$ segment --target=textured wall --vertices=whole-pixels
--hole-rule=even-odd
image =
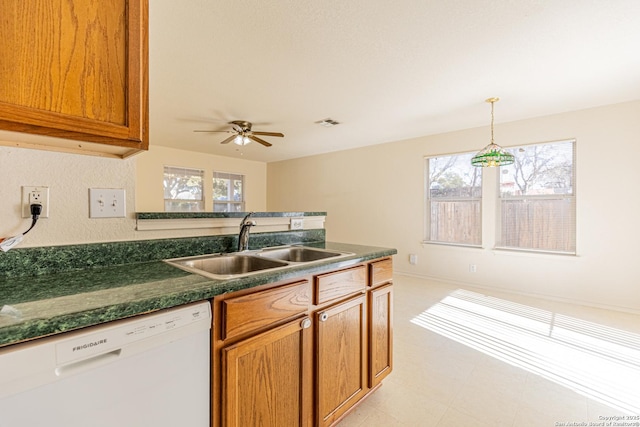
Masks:
[[[162,185],[163,165],[182,166],[241,173],[246,175],[247,210],[266,211],[266,163],[196,153],[162,147],[153,147],[149,151],[124,160],[17,148],[0,147],[0,196],[0,237],[12,236],[26,230],[30,224],[30,219],[21,218],[20,212],[21,196],[21,186],[50,186],[50,217],[41,219],[20,246],[26,247],[159,238],[186,237],[213,234],[206,229],[147,231],[135,231],[135,211],[164,211]],[[126,192],[126,218],[89,218],[89,188],[124,188]],[[207,181],[205,189],[208,195],[207,206],[211,211],[211,182]],[[136,204],[137,196],[142,200]]]
[[[134,239],[135,222],[134,215],[135,162],[133,158],[125,160],[101,158],[97,157],[26,149],[0,147],[0,195],[2,199],[0,206],[0,237],[12,236],[26,230],[32,220],[22,218],[20,214],[21,194],[21,186],[48,186],[50,190],[50,207],[49,218],[42,218],[33,230],[27,235],[21,247]],[[89,219],[88,188],[124,188],[126,192],[126,218]]]
[[[245,191],[246,211],[266,211],[266,163],[183,150],[160,146],[151,146],[149,151],[136,156],[137,169],[136,176],[136,211],[143,212],[162,212],[164,208],[164,196],[162,182],[164,171],[164,166],[173,166],[205,170],[204,186],[205,206],[205,211],[213,211],[212,197],[213,187],[212,181],[213,171],[240,174],[245,176]]]
[[[62,245],[67,244],[198,236],[212,234],[208,229],[149,231],[135,231],[135,210],[147,212],[164,210],[162,179],[163,165],[180,166],[241,173],[246,175],[247,210],[266,211],[266,163],[210,155],[162,147],[152,147],[149,151],[124,160],[17,148],[0,147],[0,176],[2,184],[0,188],[0,237],[13,236],[26,230],[32,221],[21,217],[22,186],[49,186],[49,218],[42,218],[31,232],[26,235],[21,247]],[[124,188],[126,192],[126,218],[89,218],[89,188]],[[211,196],[207,200],[207,209],[212,210]],[[205,191],[210,194],[211,183],[207,181]]]

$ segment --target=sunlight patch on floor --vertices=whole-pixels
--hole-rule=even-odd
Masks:
[[[508,363],[534,373],[627,414],[640,414],[640,335],[541,309],[460,289],[453,292],[436,304],[412,319],[413,323]]]

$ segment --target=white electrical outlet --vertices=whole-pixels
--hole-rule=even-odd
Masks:
[[[42,209],[41,213],[38,217],[42,218],[49,218],[49,187],[43,186],[22,186],[22,218],[31,218],[32,216],[30,206],[32,204],[42,204]]]
[[[418,259],[417,254],[409,254],[409,263],[412,265],[416,265],[418,261]]]
[[[90,213],[90,218],[118,218],[125,217],[125,189],[97,189],[93,188],[89,189]]]
[[[472,273],[476,273],[477,271],[477,269],[475,264],[469,264],[469,272]]]
[[[302,230],[304,227],[304,219],[302,218],[292,218],[290,224],[290,229],[293,230]]]

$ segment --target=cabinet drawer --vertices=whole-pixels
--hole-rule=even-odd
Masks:
[[[366,286],[366,266],[359,266],[354,268],[316,276],[315,280],[316,284],[314,296],[316,306],[317,305],[336,299],[356,293],[364,291]]]
[[[370,285],[375,286],[391,281],[392,279],[393,270],[392,259],[388,258],[383,260],[372,262],[370,265]]]
[[[226,300],[222,302],[223,316],[222,338],[225,339],[240,335],[307,312],[311,301],[310,283],[306,280],[288,285]]]

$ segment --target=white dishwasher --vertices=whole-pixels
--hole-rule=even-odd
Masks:
[[[143,427],[147,426],[160,427],[171,426],[206,427],[210,426],[210,347],[211,305],[203,302],[101,325],[0,349],[0,427]]]

